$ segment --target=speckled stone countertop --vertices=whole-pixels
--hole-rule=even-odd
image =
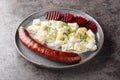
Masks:
[[[120,80],[120,0],[0,0],[0,80]],[[99,22],[103,29],[105,37],[105,41],[102,49],[97,56],[96,55],[93,59],[86,63],[78,67],[70,69],[64,70],[51,70],[42,68],[35,65],[29,62],[19,55],[14,45],[14,35],[15,31],[22,20],[29,15],[34,12],[36,12],[44,8],[48,8],[49,7],[61,7],[77,9],[85,12],[92,16]]]

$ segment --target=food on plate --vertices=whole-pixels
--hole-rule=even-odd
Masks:
[[[53,60],[59,62],[70,64],[79,63],[81,60],[80,54],[84,54],[84,52],[91,51],[95,51],[97,48],[95,36],[95,31],[96,33],[97,28],[94,22],[92,21],[87,21],[87,19],[81,16],[74,16],[73,14],[69,13],[65,13],[63,14],[57,11],[47,11],[45,15],[45,20],[35,19],[33,21],[32,25],[28,26],[27,29],[26,29],[22,27],[19,28],[18,31],[20,41],[29,49],[35,52],[48,59]]]
[[[50,48],[46,47],[46,46],[41,44],[36,41],[31,37],[26,29],[22,27],[21,26],[18,30],[19,38],[22,43],[28,48],[36,53],[40,54],[42,56],[47,58],[48,59],[53,60],[59,62],[70,64],[72,64],[80,62],[81,58],[79,55],[72,52],[63,52],[58,50],[54,50]]]
[[[76,23],[66,23],[62,21],[50,20],[39,21],[41,20],[39,19],[35,19],[34,21],[33,19],[33,24],[26,29],[30,32],[29,33],[35,34],[34,35],[34,39],[40,43],[54,49],[57,49],[63,51],[70,52],[68,51],[73,52],[79,54],[80,54],[87,51],[95,51],[97,48],[96,44],[95,35],[92,30],[88,29],[85,27],[78,27],[80,26]],[[38,22],[38,23],[36,22],[37,20]],[[35,24],[36,23],[38,24]]]

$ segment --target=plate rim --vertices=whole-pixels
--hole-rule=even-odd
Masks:
[[[56,7],[58,8],[51,8],[41,9],[40,11],[36,12],[33,13],[24,18],[19,25],[16,30],[14,36],[15,40],[14,38],[14,44],[17,50],[22,57],[28,61],[34,64],[44,68],[58,69],[62,69],[74,67],[78,66],[85,63],[89,61],[96,56],[101,49],[103,45],[104,41],[104,35],[102,27],[100,25],[96,19],[88,14],[80,10],[69,8],[60,8]],[[100,47],[95,53],[90,56],[89,55],[89,59],[83,62],[78,63],[76,64],[65,66],[61,66],[57,67],[59,66],[56,67],[43,65],[44,64],[39,64],[34,61],[33,61],[27,57],[23,54],[25,52],[21,52],[21,51],[18,47],[17,43],[18,31],[19,27],[29,18],[33,15],[34,15],[41,12],[42,11],[55,10],[61,10],[59,9],[64,10],[62,9],[66,10],[70,10],[78,12],[81,12],[85,14],[91,18],[92,18],[92,19],[96,24],[97,22],[97,24],[99,27],[101,31],[102,36],[103,38],[101,42],[103,42],[99,45],[102,45],[98,47]]]

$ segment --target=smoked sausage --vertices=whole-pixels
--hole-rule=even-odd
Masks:
[[[43,45],[36,41],[31,37],[29,33],[24,27],[20,27],[18,30],[18,32],[19,38],[23,45],[25,46],[32,51],[48,59],[58,62],[70,64],[74,64],[80,62],[81,61],[81,57],[77,54],[72,52],[65,52],[57,50],[52,49],[47,47],[48,46]]]

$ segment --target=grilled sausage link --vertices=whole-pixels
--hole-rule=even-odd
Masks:
[[[64,52],[52,49],[49,48],[44,45],[43,45],[39,43],[33,39],[25,28],[21,27],[18,29],[18,32],[19,38],[23,45],[25,46],[32,51],[36,53],[41,55],[42,56],[46,58],[54,61],[59,62],[70,64],[72,64],[77,63],[81,61],[81,57],[77,54],[72,52]]]

